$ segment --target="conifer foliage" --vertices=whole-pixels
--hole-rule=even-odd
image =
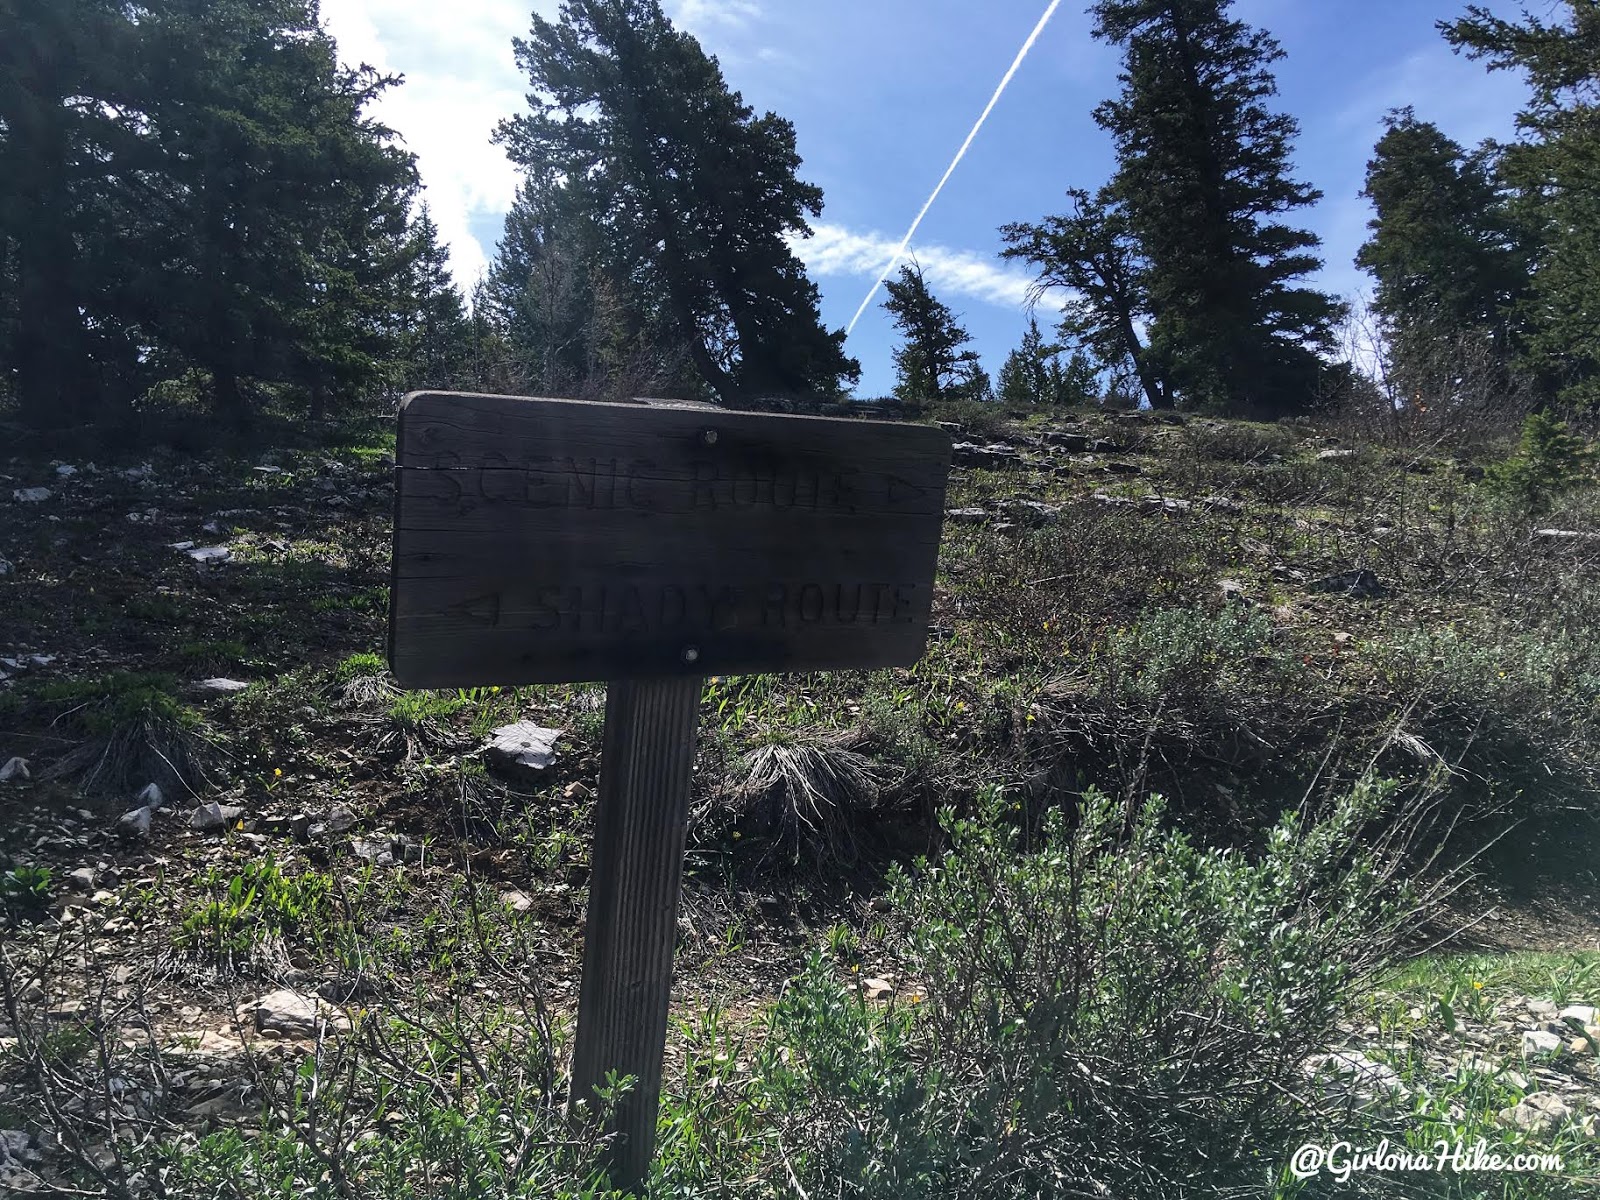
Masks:
[[[1097,36],[1125,48],[1121,93],[1095,109],[1095,120],[1113,136],[1119,164],[1109,189],[1148,263],[1145,277],[1150,315],[1150,352],[1185,404],[1267,413],[1291,412],[1309,405],[1341,305],[1299,281],[1320,266],[1317,237],[1287,218],[1318,200],[1320,192],[1290,176],[1290,156],[1298,123],[1269,106],[1276,89],[1271,67],[1283,54],[1273,37],[1228,16],[1229,0],[1101,0],[1092,8]]]
[[[773,112],[758,116],[725,82],[719,66],[691,36],[675,29],[656,0],[565,0],[556,21],[535,15],[529,37],[515,41],[517,59],[530,79],[529,114],[503,121],[498,135],[513,160],[534,180],[555,180],[576,227],[549,231],[573,242],[574,248],[543,241],[539,253],[584,263],[608,283],[627,329],[669,335],[686,353],[702,388],[728,404],[755,405],[772,398],[832,397],[859,377],[859,366],[843,352],[843,333],[822,328],[817,291],[786,239],[810,234],[807,218],[821,213],[821,190],[798,179],[794,127]],[[556,333],[523,327],[534,336],[523,351],[541,360],[567,344]],[[518,230],[504,253],[527,253],[532,243]],[[518,269],[507,264],[500,274],[503,284]]]

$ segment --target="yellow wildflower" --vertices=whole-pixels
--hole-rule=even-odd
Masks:
[[[275,778],[281,778],[283,774],[282,768],[275,768],[273,773]]]

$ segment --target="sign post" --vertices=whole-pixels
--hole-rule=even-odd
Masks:
[[[653,1154],[698,707],[703,676],[910,665],[925,647],[951,447],[948,435],[926,426],[735,412],[669,400],[620,404],[449,393],[413,393],[402,404],[399,422],[389,636],[390,667],[408,688],[605,681],[607,700],[571,1097],[588,1100],[611,1072],[637,1080],[614,1114],[613,1184],[637,1189]]]

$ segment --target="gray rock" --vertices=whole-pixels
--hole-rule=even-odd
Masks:
[[[250,685],[245,682],[223,677],[214,677],[197,682],[194,686],[195,693],[204,698],[212,698],[226,696],[246,689]]]
[[[208,802],[197,807],[190,815],[190,827],[198,831],[206,832],[224,829],[239,819],[243,813],[242,807],[221,805],[215,802]]]
[[[351,848],[356,857],[380,866],[392,866],[397,864],[420,862],[424,852],[422,844],[404,834],[377,834],[351,839]]]
[[[500,898],[501,903],[518,913],[527,913],[533,906],[533,899],[518,889],[512,889],[501,893]]]
[[[1246,590],[1246,586],[1242,581],[1230,578],[1218,580],[1218,587],[1224,598],[1230,600],[1237,599],[1243,596]]]
[[[320,1030],[337,1031],[349,1030],[349,1019],[335,1006],[317,996],[306,996],[289,989],[280,989],[260,998],[253,1006],[255,1027],[259,1033],[271,1030],[288,1037],[316,1037]]]
[[[74,477],[79,473],[77,467],[70,464],[63,463],[56,466],[54,471],[59,478],[66,479]]]
[[[50,499],[54,493],[47,487],[32,487],[21,489],[14,489],[12,495],[14,501],[22,503],[39,503]]]
[[[187,551],[193,548],[197,544],[191,540],[186,540],[168,544],[168,548],[181,551]]]
[[[138,804],[149,807],[154,811],[158,811],[164,808],[166,803],[165,798],[159,786],[153,782],[148,784],[136,795],[135,800]]]
[[[1560,1021],[1576,1021],[1581,1025],[1586,1026],[1594,1023],[1597,1011],[1594,1005],[1574,1004],[1562,1008],[1556,1015]]]
[[[1003,505],[1005,514],[1013,520],[1035,527],[1056,524],[1060,518],[1061,506],[1032,500],[1013,500]]]
[[[1320,461],[1348,460],[1357,457],[1358,453],[1355,449],[1329,449],[1319,452],[1316,457]]]
[[[0,577],[6,576],[12,573],[14,569],[13,564],[3,557],[0,557]]]
[[[1532,534],[1537,538],[1554,541],[1589,540],[1600,540],[1600,532],[1570,530],[1554,528],[1535,529]]]
[[[123,478],[132,481],[141,481],[151,478],[154,473],[152,466],[148,462],[138,466],[121,470],[117,473]]]
[[[208,547],[194,547],[185,552],[195,561],[203,565],[218,565],[228,562],[233,554],[227,546],[210,546]]]
[[[981,523],[988,519],[989,515],[987,511],[980,507],[965,507],[946,510],[945,515],[946,521],[953,524],[976,524]]]
[[[555,756],[554,745],[564,731],[542,727],[530,722],[518,722],[495,730],[485,750],[490,762],[504,769],[523,772],[541,771],[549,766]]]
[[[1359,1051],[1344,1050],[1330,1053],[1311,1055],[1301,1063],[1301,1071],[1308,1079],[1321,1080],[1330,1085],[1330,1091],[1371,1098],[1380,1093],[1388,1093],[1403,1096],[1409,1092],[1392,1067],[1374,1061]]]
[[[1020,461],[1019,452],[1012,446],[1002,443],[993,443],[986,445],[964,442],[954,444],[952,448],[952,464],[958,467],[975,467],[993,469],[1003,469],[1017,465]]]
[[[118,831],[128,835],[142,837],[148,836],[151,830],[152,810],[147,807],[139,807],[128,812],[119,818],[117,826]]]
[[[96,884],[97,874],[94,868],[86,866],[74,870],[68,873],[67,878],[68,882],[79,891],[92,892]]]
[[[22,782],[30,779],[30,774],[28,760],[15,756],[7,760],[0,768],[0,782]]]
[[[357,822],[356,814],[349,806],[341,804],[334,807],[328,815],[325,824],[328,831],[334,833],[342,833],[354,827]]]
[[[1378,598],[1386,595],[1388,590],[1379,580],[1375,573],[1365,568],[1332,574],[1307,585],[1309,591],[1341,594],[1360,599]]]
[[[958,423],[945,421],[936,422],[938,428],[953,436],[958,436],[965,433],[965,428]]]
[[[1525,1006],[1528,1012],[1536,1017],[1549,1019],[1557,1017],[1558,1006],[1551,1001],[1534,999],[1529,999]]]
[[[1521,1052],[1524,1058],[1558,1054],[1563,1049],[1564,1043],[1559,1035],[1543,1030],[1525,1030],[1521,1037]]]
[[[1087,434],[1082,432],[1066,430],[1055,430],[1045,433],[1044,438],[1047,445],[1059,447],[1075,453],[1087,452],[1091,440]]]
[[[1128,452],[1128,447],[1109,439],[1100,438],[1089,440],[1086,447],[1086,452],[1098,454],[1120,454]]]
[[[1572,1115],[1572,1109],[1561,1097],[1550,1092],[1540,1091],[1527,1096],[1516,1105],[1501,1111],[1498,1116],[1501,1123],[1532,1133],[1546,1132],[1567,1121]]]
[[[1143,474],[1143,468],[1136,464],[1116,461],[1105,463],[1103,470],[1107,473],[1124,476],[1137,476]]]

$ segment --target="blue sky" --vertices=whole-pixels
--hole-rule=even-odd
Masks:
[[[1046,7],[1046,0],[666,0],[667,12],[719,59],[729,84],[759,111],[771,109],[795,123],[804,178],[823,188],[826,206],[812,238],[796,247],[821,289],[823,317],[830,329],[846,325]],[[1281,108],[1300,119],[1296,172],[1325,193],[1302,220],[1323,238],[1322,287],[1349,298],[1370,286],[1351,262],[1371,213],[1359,194],[1367,159],[1387,109],[1407,104],[1468,146],[1486,137],[1509,138],[1524,91],[1518,80],[1455,55],[1433,27],[1466,7],[1441,0],[1237,0],[1235,15],[1275,34],[1287,55],[1277,66]],[[1116,90],[1117,51],[1091,39],[1083,0],[1064,0],[918,232],[912,247],[934,290],[960,315],[992,375],[1025,329],[1026,273],[999,260],[999,225],[1059,211],[1067,187],[1101,185],[1113,165],[1108,139],[1089,116],[1093,106]],[[468,290],[491,256],[518,179],[489,136],[498,118],[523,109],[526,86],[513,61],[510,39],[526,31],[532,10],[554,16],[555,0],[323,0],[322,13],[347,63],[365,62],[407,78],[376,110],[414,151],[458,281]],[[864,367],[859,396],[885,395],[892,387],[894,332],[876,300],[847,344]],[[1515,15],[1502,0],[1489,7]]]

